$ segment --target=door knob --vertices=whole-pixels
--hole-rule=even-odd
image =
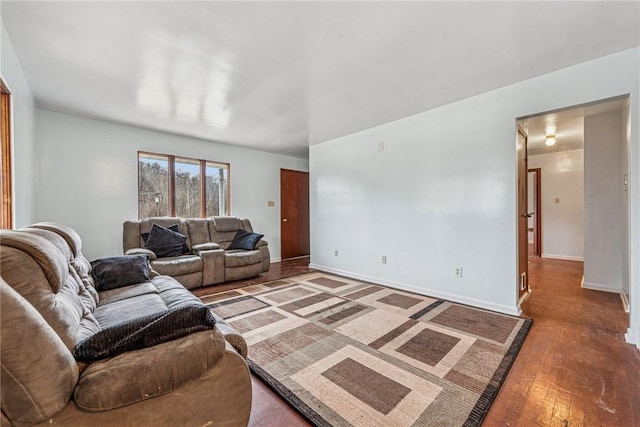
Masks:
[[[289,220],[285,218],[284,220],[283,218],[283,222],[287,222]]]

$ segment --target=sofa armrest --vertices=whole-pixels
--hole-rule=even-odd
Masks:
[[[234,329],[222,318],[212,311],[214,317],[216,322],[216,327],[223,335],[225,340],[234,347],[234,348],[242,357],[246,359],[248,354],[248,347],[246,342],[243,336],[241,335]]]
[[[255,247],[256,249],[263,246],[268,246],[268,242],[262,239],[260,240],[259,240]]]
[[[191,381],[200,378],[217,365],[225,353],[225,340],[219,330],[214,329],[195,333],[151,347],[124,353],[115,357],[90,363],[82,372],[74,391],[75,402],[80,408],[90,411],[103,411],[117,408],[168,393],[180,388]]]
[[[148,255],[151,262],[157,258],[156,254],[152,251],[148,249],[142,248],[131,248],[125,252],[125,255]]]
[[[192,253],[196,255],[198,255],[203,251],[213,250],[217,250],[221,249],[220,245],[216,243],[210,242],[206,242],[208,243],[197,244],[192,246]]]
[[[202,286],[208,286],[225,282],[225,261],[224,256],[225,252],[221,249],[216,249],[214,250],[203,250],[197,253],[203,261],[202,278]]]

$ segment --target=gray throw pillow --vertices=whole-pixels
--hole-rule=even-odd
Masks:
[[[261,234],[248,232],[244,230],[238,230],[231,244],[227,249],[229,250],[234,249],[251,250],[255,249],[257,244],[264,235]]]
[[[153,223],[153,225],[146,242],[145,248],[154,252],[158,258],[163,257],[173,257],[181,255],[183,251],[183,247],[186,241],[186,236],[180,233]]]
[[[182,250],[182,254],[189,254],[192,252],[191,251],[185,241]],[[174,224],[167,228],[172,231],[179,233],[179,226],[178,224]],[[150,233],[146,232],[148,233],[141,233],[141,236],[145,244],[145,246],[150,234]]]
[[[125,256],[117,256],[98,259],[91,262],[92,273],[95,283],[96,290],[103,291],[148,281],[150,280],[150,272],[149,257],[146,255],[127,255]]]

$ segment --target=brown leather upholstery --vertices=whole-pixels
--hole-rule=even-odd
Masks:
[[[214,425],[247,426],[251,404],[251,386],[244,339],[218,317],[220,327],[191,334],[175,340],[82,365],[76,364],[71,352],[76,344],[99,330],[142,315],[186,304],[200,304],[200,300],[169,276],[154,276],[151,281],[98,293],[93,289],[90,264],[81,253],[81,240],[72,229],[51,222],[16,231],[0,230],[1,295],[0,320],[2,331],[1,361],[2,425],[71,425],[75,426],[150,425]]]

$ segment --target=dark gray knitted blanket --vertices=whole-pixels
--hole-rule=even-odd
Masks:
[[[86,363],[96,360],[112,357],[124,352],[135,350],[152,346],[200,331],[214,328],[215,320],[207,306],[194,304],[178,307],[127,321],[105,329],[82,341],[74,348],[73,355],[77,361]]]

